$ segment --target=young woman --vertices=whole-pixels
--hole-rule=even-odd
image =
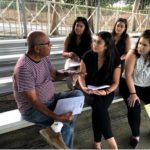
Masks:
[[[79,66],[79,63],[82,56],[85,52],[91,49],[91,45],[92,39],[91,34],[88,23],[86,19],[87,18],[81,17],[77,17],[73,24],[71,33],[68,35],[64,43],[64,47],[63,56],[66,58],[70,58],[66,61],[65,68],[66,69],[70,69],[71,66],[71,63],[75,63],[74,64]],[[73,87],[72,85],[73,79],[68,79],[71,80],[69,85],[68,85],[71,90]],[[79,67],[73,67],[75,68],[71,68],[72,69],[76,69]],[[74,77],[74,81],[75,80],[78,78]]]
[[[121,63],[122,72],[123,72],[124,66],[124,61],[127,53],[131,48],[131,40],[128,34],[127,33],[127,26],[128,28],[127,20],[123,18],[119,18],[116,22],[113,29],[112,34],[115,40],[115,44],[118,51],[120,55]]]
[[[82,90],[84,91],[86,100],[89,105],[91,105],[92,109],[92,122],[94,135],[95,147],[97,149],[101,149],[101,139],[103,135],[106,140],[107,140],[110,148],[113,149],[117,149],[117,145],[114,137],[112,133],[111,125],[109,116],[108,112],[108,108],[112,102],[112,101],[114,97],[114,92],[118,85],[119,84],[121,68],[120,70],[120,58],[115,48],[114,41],[112,36],[111,33],[107,32],[99,32],[93,37],[92,51],[90,51],[86,52],[82,58],[80,65],[80,71],[85,74],[87,75],[83,76],[79,76],[79,83]],[[88,88],[88,85],[99,86],[105,85],[109,85],[109,87],[104,89],[98,90],[92,90]]]
[[[131,146],[135,149],[138,145],[140,137],[140,120],[141,104],[141,100],[146,104],[150,103],[150,93],[149,95],[150,89],[150,30],[145,30],[139,38],[134,51],[130,52],[129,53],[126,58],[125,69],[125,73],[123,73],[120,84],[120,92],[124,99],[127,107],[128,109],[128,121],[132,132],[132,136],[130,142]]]

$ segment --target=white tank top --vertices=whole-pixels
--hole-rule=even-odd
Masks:
[[[140,56],[137,60],[135,66],[134,73],[133,71],[133,76],[134,84],[141,87],[145,87],[150,86],[150,65],[148,68],[148,66],[150,62],[148,61],[145,62],[145,61],[143,56]]]
[[[142,57],[141,55],[136,61],[136,62],[133,74],[133,80],[135,85],[142,87],[146,87],[150,86],[150,67],[148,67],[149,63],[149,61],[145,62],[144,59],[143,55]],[[122,77],[125,78],[125,72],[123,72]]]

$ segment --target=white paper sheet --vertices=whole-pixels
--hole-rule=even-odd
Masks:
[[[92,90],[97,90],[104,89],[110,87],[109,85],[98,86],[88,85],[87,87]]]
[[[148,105],[145,105],[145,108],[147,113],[150,119],[150,104],[146,104]]]
[[[80,66],[80,62],[75,61],[69,58],[69,59],[66,60],[64,68],[66,70],[71,69],[75,67],[79,67]]]
[[[63,114],[68,112],[72,112],[74,114],[72,115],[80,114],[83,108],[84,102],[84,96],[77,96],[79,97],[74,97],[62,99],[58,100],[58,101],[55,108],[54,112],[57,114]]]

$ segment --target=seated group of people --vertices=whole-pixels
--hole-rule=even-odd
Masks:
[[[133,148],[137,148],[140,138],[140,122],[141,100],[146,104],[150,103],[150,94],[147,93],[150,91],[150,30],[146,30],[142,33],[137,42],[135,48],[131,51],[131,41],[129,36],[127,33],[127,20],[122,18],[118,19],[115,24],[112,33],[105,31],[99,32],[92,37],[87,20],[83,17],[77,17],[73,24],[71,33],[67,37],[64,43],[64,47],[63,56],[81,64],[80,66],[71,70],[56,70],[54,66],[51,63],[49,56],[51,49],[51,43],[48,36],[43,31],[33,31],[29,33],[27,39],[28,49],[27,53],[19,58],[14,69],[13,78],[13,82],[14,96],[19,110],[23,118],[28,121],[44,126],[45,128],[40,130],[40,134],[45,138],[48,143],[56,148],[63,149],[73,148],[74,122],[77,116],[73,116],[71,112],[59,115],[53,112],[59,99],[72,97],[85,96],[85,102],[92,107],[92,123],[94,138],[94,148],[98,149],[102,149],[101,140],[103,135],[107,141],[110,149],[118,149],[118,147],[111,128],[111,121],[109,116],[108,109],[112,102],[114,97],[114,93],[118,86],[121,94],[125,102],[128,109],[128,119],[132,134],[130,143]],[[75,88],[71,85],[71,91],[56,93],[54,87],[53,80],[62,79],[70,76],[70,79],[78,82],[78,86]],[[88,88],[88,85],[99,86],[108,85],[106,88],[93,90],[93,89]]]

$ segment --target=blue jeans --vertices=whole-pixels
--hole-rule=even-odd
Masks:
[[[49,124],[52,124],[54,120],[51,118],[38,111],[34,108],[31,108],[27,113],[22,115],[23,119],[24,119],[31,122],[35,123],[39,125],[45,126],[46,127],[51,125]],[[74,123],[75,119],[72,121],[63,123],[63,127],[62,130],[61,130],[64,141],[69,148],[73,148],[73,144],[74,130]],[[54,96],[54,99],[52,101],[48,101],[48,103],[45,103],[46,106],[53,111],[55,107],[57,102],[59,99],[72,97],[83,96],[83,93],[79,90],[72,90],[74,91],[56,93]]]

